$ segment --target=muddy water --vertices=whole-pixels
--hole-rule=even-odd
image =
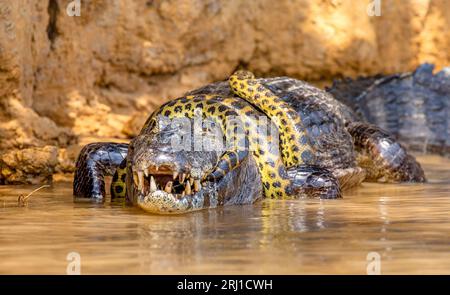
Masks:
[[[17,196],[33,189],[29,186],[14,187],[6,186],[0,187],[0,273],[36,273],[65,274],[68,263],[66,259],[69,252],[78,252],[81,258],[81,273],[153,274],[244,273],[264,274],[273,273],[366,274],[368,254],[380,257],[381,273],[389,274],[400,273],[450,273],[450,160],[432,156],[419,157],[430,180],[429,184],[403,185],[366,184],[347,193],[343,200],[320,201],[316,200],[281,201],[264,201],[252,206],[239,206],[194,213],[182,216],[150,216],[135,208],[129,208],[107,202],[103,205],[73,204],[71,196],[71,185],[62,183],[33,195],[25,208],[17,206]]]

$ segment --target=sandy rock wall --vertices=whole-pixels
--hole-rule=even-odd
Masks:
[[[37,183],[50,180],[54,172],[72,172],[74,159],[81,145],[91,140],[110,138],[125,139],[135,134],[147,114],[163,102],[210,81],[225,79],[237,67],[246,67],[261,75],[289,75],[315,82],[340,77],[410,70],[420,63],[426,61],[435,63],[439,68],[450,64],[450,0],[381,0],[381,16],[369,16],[366,9],[370,1],[350,0],[176,0],[81,0],[80,16],[68,16],[66,8],[75,1],[63,0],[0,0],[0,183]]]

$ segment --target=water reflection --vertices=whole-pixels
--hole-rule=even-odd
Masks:
[[[366,257],[369,252],[378,252],[381,256],[383,273],[450,273],[450,183],[450,160],[433,157],[421,157],[431,180],[430,184],[408,185],[390,185],[368,184],[347,193],[343,200],[308,200],[286,201],[267,200],[251,206],[239,206],[199,212],[181,216],[156,216],[146,214],[136,208],[108,203],[101,205],[72,203],[70,184],[59,184],[32,197],[27,208],[17,207],[17,195],[30,191],[30,187],[0,187],[0,238],[0,273],[65,273],[68,253],[74,251],[80,253],[82,262],[81,273],[208,273],[366,273]]]
[[[383,246],[382,252],[381,253],[377,252],[376,253],[380,255],[381,255],[381,259],[385,260],[390,258],[389,253],[392,249],[392,245],[389,240],[388,237],[388,229],[390,222],[388,210],[389,206],[389,200],[393,197],[386,196],[384,196],[379,198],[378,203],[379,215],[381,223],[381,227],[380,231],[381,235],[380,240]]]

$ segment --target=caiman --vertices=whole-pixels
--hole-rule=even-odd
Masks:
[[[251,72],[237,71],[226,81],[213,83],[188,93],[184,96],[167,102],[150,115],[139,135],[128,144],[108,143],[92,143],[83,148],[77,160],[74,187],[75,201],[87,199],[99,203],[105,200],[105,176],[112,176],[111,195],[113,199],[123,198],[148,212],[162,214],[181,213],[233,204],[250,204],[261,198],[287,199],[308,198],[334,199],[342,197],[342,192],[365,181],[400,182],[425,182],[425,176],[421,166],[393,136],[377,126],[363,121],[349,106],[335,99],[332,95],[305,82],[287,77],[256,79]]]

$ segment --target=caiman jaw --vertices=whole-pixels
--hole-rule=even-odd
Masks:
[[[203,205],[203,197],[200,192],[202,188],[200,177],[195,177],[190,173],[177,171],[177,169],[168,165],[164,165],[158,166],[152,165],[142,169],[135,169],[133,166],[133,179],[135,187],[138,193],[138,205],[143,209],[149,212],[161,214],[182,213],[195,210],[202,209]]]
[[[133,177],[134,183],[139,192],[140,192],[144,195],[148,195],[148,194],[158,190],[164,191],[179,198],[194,194],[202,189],[200,179],[191,177],[190,173],[184,173],[170,170],[165,168],[161,169],[157,166],[151,166],[143,170],[139,170],[133,169]]]

